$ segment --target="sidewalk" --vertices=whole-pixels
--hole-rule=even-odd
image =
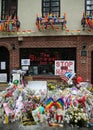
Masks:
[[[93,130],[93,127],[87,128],[86,127],[82,128],[73,127],[73,128],[69,126],[64,126],[63,128],[61,127],[50,127],[44,124],[35,125],[31,126],[24,126],[20,124],[18,123],[20,122],[13,122],[15,123],[10,123],[7,125],[2,124],[4,123],[0,123],[0,130]]]

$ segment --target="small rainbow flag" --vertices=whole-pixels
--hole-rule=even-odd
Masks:
[[[60,98],[55,102],[57,103],[55,103],[58,108],[63,108],[64,106],[64,102],[62,98]]]
[[[48,98],[45,104],[46,105],[46,109],[49,109],[53,106],[54,102],[53,98],[51,97],[49,98]]]

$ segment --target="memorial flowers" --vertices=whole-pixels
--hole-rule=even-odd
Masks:
[[[65,119],[67,122],[68,123],[72,125],[81,127],[86,126],[87,126],[88,122],[88,114],[82,109],[84,108],[75,107],[73,106],[71,107],[67,110],[65,115]]]

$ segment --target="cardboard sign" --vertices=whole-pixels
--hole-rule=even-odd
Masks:
[[[56,60],[55,63],[55,75],[62,75],[62,74],[67,72],[74,73],[74,67],[75,69],[74,61],[68,61],[60,60]]]
[[[42,98],[40,99],[41,101],[46,97],[47,93],[47,81],[28,81],[28,88],[35,91],[35,94],[36,96],[40,96]]]

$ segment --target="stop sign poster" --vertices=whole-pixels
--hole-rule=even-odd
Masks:
[[[55,75],[62,75],[62,74],[67,72],[74,73],[75,66],[74,65],[74,61],[68,61],[60,60],[56,60],[55,63]]]

